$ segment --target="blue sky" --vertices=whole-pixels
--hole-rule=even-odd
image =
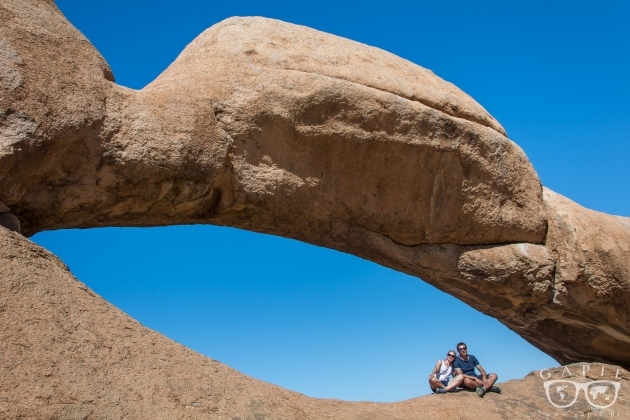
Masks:
[[[76,276],[104,298],[144,324],[178,342],[249,375],[312,396],[352,400],[395,401],[429,393],[426,378],[436,360],[462,339],[487,370],[499,373],[500,381],[517,378],[557,363],[493,319],[483,315],[419,280],[346,254],[282,238],[211,226],[183,226],[166,228],[65,230],[36,234],[32,239],[60,256]],[[187,0],[173,1],[111,0],[106,3],[61,0],[56,3],[72,23],[79,28],[107,59],[119,84],[138,89],[149,83],[175,59],[184,47],[206,28],[230,16],[264,16],[304,25],[385,49],[427,68],[466,91],[502,123],[511,138],[523,148],[537,170],[544,185],[589,208],[630,217],[630,192],[627,161],[630,154],[630,3],[623,1],[585,2],[520,2],[324,1],[311,2],[243,1],[220,2]]]

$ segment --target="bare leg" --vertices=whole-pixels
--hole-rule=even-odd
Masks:
[[[496,374],[492,373],[487,376],[486,381],[484,381],[483,385],[487,391],[488,390],[494,385],[494,383],[498,380],[498,376]]]
[[[475,390],[474,389],[477,387],[482,386],[482,384],[480,383],[477,380],[466,377],[465,379],[464,377],[463,383],[464,387]]]
[[[464,376],[460,375],[450,380],[448,384],[448,385],[445,389],[446,392],[449,392],[453,390],[458,386],[461,385],[464,380]]]
[[[430,386],[434,389],[441,388],[445,388],[443,384],[435,377],[432,377],[429,381]]]

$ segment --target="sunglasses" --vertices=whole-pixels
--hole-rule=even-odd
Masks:
[[[458,351],[467,350],[467,347],[460,347],[459,349],[458,347]]]
[[[456,355],[454,354],[447,354],[448,357],[456,357]]]

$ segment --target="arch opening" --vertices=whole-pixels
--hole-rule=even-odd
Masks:
[[[228,365],[252,377],[313,397],[360,401],[394,402],[430,393],[425,377],[437,359],[464,340],[487,368],[499,373],[502,381],[521,378],[530,372],[555,365],[553,360],[494,319],[485,315],[417,278],[400,273],[354,256],[288,239],[229,228],[197,225],[160,228],[115,228],[49,231],[35,235],[32,239],[61,257],[76,276],[98,294],[146,326],[198,352]],[[456,326],[463,321],[476,328],[459,330]],[[510,362],[514,356],[523,362],[517,366]]]

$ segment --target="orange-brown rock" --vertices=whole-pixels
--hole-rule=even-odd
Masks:
[[[197,223],[227,225],[294,238],[351,253],[420,277],[497,319],[561,362],[594,361],[630,367],[629,295],[630,277],[626,255],[630,245],[629,219],[595,213],[541,187],[538,177],[521,149],[506,137],[503,128],[466,94],[424,69],[381,50],[299,26],[261,18],[230,18],[199,36],[161,76],[143,90],[135,91],[116,85],[105,61],[83,36],[65,20],[51,0],[5,0],[0,7],[0,224],[29,235],[41,230],[66,227],[139,226]],[[56,304],[44,299],[12,304],[13,285],[3,293],[3,315],[13,317],[2,328],[6,336],[4,360],[17,360],[4,374],[26,384],[50,383],[45,369],[29,370],[24,363],[42,352],[55,367],[78,364],[77,389],[89,382],[102,387],[120,380],[125,371],[106,368],[116,355],[105,349],[122,349],[128,320],[101,301],[84,315],[77,296],[63,304],[65,314],[54,318]],[[21,308],[34,306],[63,332],[87,324],[101,331],[84,337],[108,337],[108,345],[85,356],[71,353],[41,324],[41,340],[27,351],[15,341],[29,324],[18,322]],[[9,249],[29,246],[15,234],[7,234],[0,258],[3,282],[19,272],[22,280],[41,285],[44,250],[30,251],[33,261],[16,258]],[[156,337],[137,326],[137,340],[145,340],[146,351],[169,352]],[[253,395],[226,385],[217,373],[215,398]],[[123,365],[130,372],[151,366],[136,358]],[[56,293],[52,283],[36,288],[38,295]],[[180,348],[198,366],[211,363]],[[60,386],[46,388],[51,400],[61,394]],[[261,394],[262,404],[270,404],[271,394]],[[89,318],[75,323],[73,311]],[[58,404],[78,402],[65,395]],[[87,365],[100,376],[90,380]],[[97,318],[113,320],[97,327]],[[152,413],[149,399],[142,410]],[[72,287],[59,284],[59,293]]]
[[[548,354],[560,361],[574,361],[581,360],[613,362],[630,368],[630,261],[628,257],[630,250],[630,218],[608,215],[585,208],[545,188],[544,200],[549,222],[546,245],[556,262],[554,277],[554,297],[552,303],[539,314],[533,317],[536,321],[530,322],[528,328],[541,332],[539,337],[530,336],[526,338],[540,348],[548,348]]]
[[[16,202],[38,202],[45,207],[51,204],[40,191],[64,189],[62,200],[69,202],[78,199],[72,189],[81,184],[82,171],[77,170],[97,151],[88,149],[99,145],[92,140],[97,138],[104,119],[106,94],[111,88],[112,74],[106,62],[83,35],[67,22],[51,0],[3,0],[0,6],[0,126],[0,200],[10,207],[21,220],[26,220],[21,214]],[[28,222],[25,231],[29,232]]]
[[[19,217],[26,235],[45,229],[113,225],[159,225],[179,223],[207,223],[226,224],[324,243],[338,224],[364,227],[408,246],[426,243],[478,244],[516,242],[542,242],[545,230],[541,185],[523,150],[504,136],[503,128],[466,94],[422,68],[386,52],[311,29],[263,18],[232,18],[209,29],[196,39],[158,79],[141,91],[128,90],[109,82],[105,63],[89,45],[52,6],[31,0],[13,4],[22,15],[37,14],[31,19],[11,17],[2,29],[15,62],[10,68],[22,81],[3,96],[6,138],[0,159],[0,199]],[[25,42],[24,32],[37,33],[39,43]],[[53,64],[68,56],[69,70]],[[53,23],[40,19],[45,11],[55,19]],[[55,25],[55,33],[46,32],[46,25]]]

